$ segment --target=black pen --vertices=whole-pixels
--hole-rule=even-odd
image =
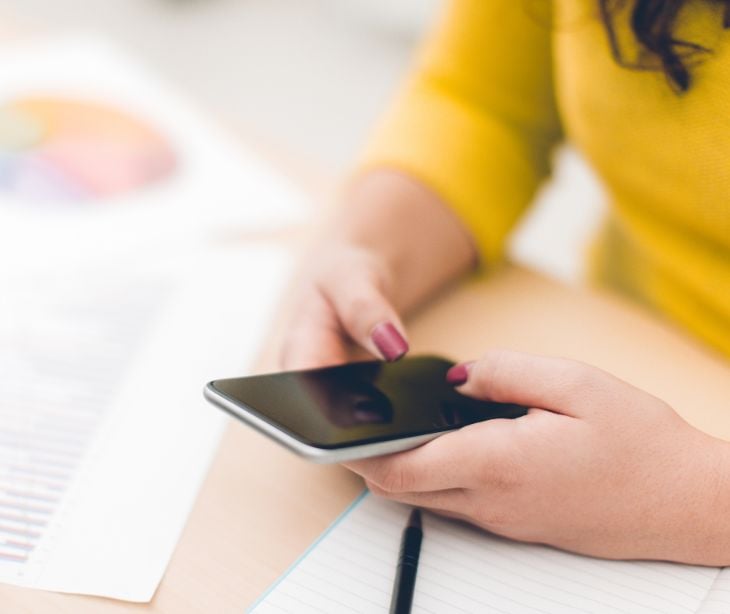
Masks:
[[[390,614],[410,614],[417,573],[418,563],[422,539],[422,529],[421,514],[419,509],[413,509],[410,515],[408,523],[403,532],[390,609]]]

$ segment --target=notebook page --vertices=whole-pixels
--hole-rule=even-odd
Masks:
[[[697,614],[726,614],[730,609],[730,568],[723,568],[718,573],[713,584],[705,598]]]
[[[429,614],[497,613],[514,614],[696,614],[718,576],[718,569],[657,562],[605,561],[558,551],[547,547],[517,543],[495,537],[468,526],[427,514],[424,518],[424,535],[413,612]],[[256,614],[289,612],[326,613],[356,612],[365,614],[388,611],[401,534],[410,508],[366,494],[317,541],[310,549],[250,610]]]

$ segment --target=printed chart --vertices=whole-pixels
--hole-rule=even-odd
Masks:
[[[67,203],[95,203],[139,190],[168,178],[176,170],[176,155],[163,136],[144,121],[111,106],[81,100],[52,97],[24,97],[0,105],[0,191],[21,200]]]
[[[63,511],[69,502],[67,495],[76,481],[116,391],[167,293],[164,283],[145,282],[112,283],[99,278],[83,284],[71,283],[65,276],[16,281],[7,287],[1,311],[3,323],[0,328],[0,578],[33,578],[39,571],[54,535],[63,526]]]
[[[185,258],[176,253],[164,261],[151,262],[145,253],[123,263],[97,263],[76,271],[42,271],[0,276],[3,291],[0,295],[0,582],[57,591],[90,594],[141,602],[151,600],[174,549],[227,421],[226,415],[205,403],[201,387],[213,378],[245,374],[257,354],[289,268],[289,256],[278,247],[227,247],[193,250]]]

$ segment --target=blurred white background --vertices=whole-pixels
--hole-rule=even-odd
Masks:
[[[0,0],[0,18],[23,29],[56,31],[81,30],[100,31],[133,52],[160,75],[223,122],[301,164],[317,175],[333,182],[348,169],[369,130],[407,69],[416,45],[438,12],[442,0],[180,0]],[[513,255],[521,261],[567,281],[579,280],[583,274],[582,252],[602,214],[600,191],[580,158],[571,150],[561,156],[557,184],[549,188],[513,243]]]
[[[103,32],[135,53],[162,76],[226,121],[232,121],[278,148],[309,160],[333,175],[345,169],[406,68],[414,45],[439,4],[438,0],[209,0],[0,0],[0,14],[24,27],[57,30],[79,29]]]

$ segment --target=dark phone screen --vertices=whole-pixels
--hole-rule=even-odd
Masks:
[[[213,388],[231,401],[307,444],[326,449],[338,448],[445,431],[488,419],[517,417],[527,413],[523,406],[480,401],[459,394],[445,380],[446,372],[454,363],[437,357],[411,357],[394,363],[362,362],[332,367],[213,381]]]

